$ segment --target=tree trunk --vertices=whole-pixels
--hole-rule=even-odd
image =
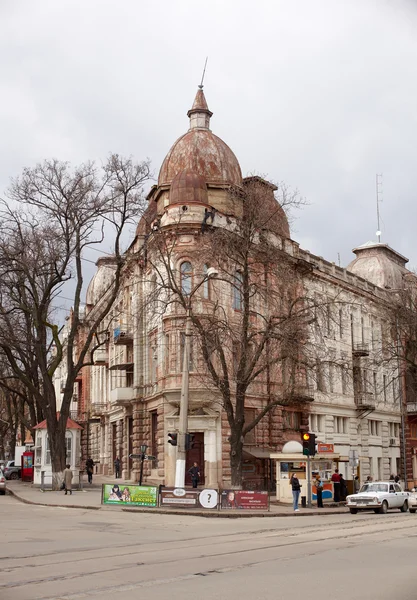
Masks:
[[[238,432],[232,433],[231,440],[230,460],[231,470],[231,487],[234,489],[242,489],[242,465],[243,443],[242,435],[240,429]]]

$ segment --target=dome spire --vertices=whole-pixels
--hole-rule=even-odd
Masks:
[[[190,119],[190,129],[209,129],[210,123],[210,119],[213,114],[209,109],[205,97],[203,90],[203,86],[204,85],[200,84],[191,109],[189,110],[187,114]]]

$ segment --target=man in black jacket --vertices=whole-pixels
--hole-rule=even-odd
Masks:
[[[89,457],[86,462],[86,467],[88,478],[88,483],[92,484],[93,474],[94,462],[91,457]]]
[[[197,488],[200,477],[200,471],[197,462],[194,462],[193,466],[189,469],[189,474],[191,475],[192,485],[193,488]]]

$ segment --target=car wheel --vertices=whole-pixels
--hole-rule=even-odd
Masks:
[[[403,513],[408,511],[408,502],[409,501],[405,500],[403,505],[401,506],[400,511],[403,512]]]
[[[387,501],[384,500],[379,510],[380,513],[382,514],[386,514],[388,510],[388,505]]]
[[[358,509],[354,508],[351,508],[349,509],[351,514],[356,514],[358,513]]]
[[[410,507],[409,512],[412,513],[416,513],[416,511],[417,509],[411,509]]]
[[[19,479],[19,477],[18,473],[14,472],[10,474],[10,478],[11,480],[15,480]]]

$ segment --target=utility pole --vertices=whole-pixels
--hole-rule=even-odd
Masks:
[[[310,453],[307,457],[307,504],[308,508],[312,508],[312,498],[311,477],[311,460]]]
[[[189,394],[189,371],[191,340],[191,323],[190,306],[187,310],[185,334],[182,376],[182,382],[180,402],[179,428],[177,454],[175,478],[175,487],[183,488],[185,484],[186,452],[185,443],[186,436],[188,429],[188,416]]]

